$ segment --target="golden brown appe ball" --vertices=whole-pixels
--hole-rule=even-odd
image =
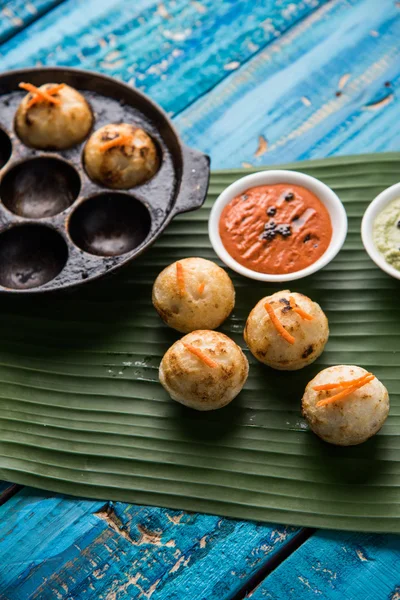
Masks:
[[[48,83],[36,89],[49,93],[56,103],[45,100],[33,92],[24,96],[17,110],[15,117],[15,128],[17,134],[25,145],[40,149],[66,149],[82,142],[88,134],[92,126],[93,120],[92,110],[84,97],[75,89],[67,85]],[[53,93],[54,89],[58,89],[57,93]]]
[[[341,394],[346,388],[341,386],[328,390],[314,390],[315,386],[336,385],[345,382],[352,382],[368,376],[368,372],[359,366],[343,365],[338,365],[324,369],[307,385],[302,400],[302,411],[313,432],[328,443],[345,446],[360,444],[378,432],[386,420],[389,410],[389,397],[386,387],[375,377],[368,377],[367,383],[338,400],[318,407],[319,402],[327,400],[337,394]]]
[[[300,369],[310,364],[317,359],[323,351],[329,336],[328,320],[319,305],[303,294],[283,290],[261,299],[249,314],[244,331],[244,338],[252,354],[261,362],[273,368],[280,370],[295,370]],[[292,344],[288,341],[279,332],[266,308],[266,304],[269,304],[276,318],[292,340]],[[300,316],[302,310],[308,317]],[[291,302],[295,304],[295,309],[291,307]]]
[[[238,345],[228,337],[221,333],[209,330],[198,330],[188,334],[173,344],[165,354],[160,364],[159,373],[160,382],[173,399],[189,407],[202,411],[218,409],[230,403],[241,391],[247,379],[249,368],[247,359]]]
[[[116,189],[128,189],[143,183],[150,179],[158,170],[160,161],[155,143],[144,130],[131,124],[122,123],[120,124],[109,124],[102,127],[92,134],[85,146],[84,153],[84,163],[86,171],[91,179],[109,188]]]
[[[199,257],[190,257],[173,263],[164,269],[157,277],[153,287],[152,298],[153,304],[160,316],[167,325],[181,332],[186,333],[198,329],[214,329],[220,326],[233,310],[235,302],[235,291],[231,279],[225,271],[213,262]]]

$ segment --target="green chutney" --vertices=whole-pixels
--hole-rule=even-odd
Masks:
[[[376,247],[383,256],[388,264],[400,271],[400,198],[397,198],[387,205],[377,216],[373,224],[373,240]]]

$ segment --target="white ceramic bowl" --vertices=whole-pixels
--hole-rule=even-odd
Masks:
[[[397,279],[400,279],[400,272],[391,265],[387,263],[385,259],[375,246],[373,239],[373,223],[378,214],[392,201],[400,197],[400,183],[398,183],[385,190],[376,197],[367,208],[362,221],[361,230],[362,239],[365,249],[373,261],[385,272]]]
[[[213,205],[209,220],[209,237],[215,252],[226,265],[241,275],[253,279],[266,282],[286,282],[302,278],[312,274],[324,267],[334,258],[341,248],[345,240],[347,232],[347,216],[343,204],[331,188],[315,178],[299,172],[282,170],[271,170],[248,175],[240,179],[229,186],[222,192]],[[241,265],[227,252],[221,240],[219,232],[219,221],[224,207],[236,196],[255,186],[277,184],[279,183],[303,186],[315,194],[326,207],[331,218],[333,233],[331,242],[324,254],[313,264],[299,271],[286,274],[268,274],[256,272]]]

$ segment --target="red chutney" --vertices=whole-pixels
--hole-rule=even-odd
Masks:
[[[219,229],[222,242],[227,251],[238,263],[254,271],[271,274],[281,274],[297,272],[312,264],[324,254],[330,243],[332,235],[332,227],[329,213],[317,196],[302,186],[283,184],[274,184],[250,188],[227,204],[221,214]]]

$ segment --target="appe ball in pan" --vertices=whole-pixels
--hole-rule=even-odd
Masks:
[[[378,379],[359,366],[339,365],[324,369],[307,385],[302,400],[302,411],[313,432],[328,443],[344,446],[360,444],[378,432],[386,420],[389,410],[389,397],[387,389]],[[338,394],[338,400],[327,403],[323,402]],[[350,386],[358,381],[359,388]],[[362,377],[366,377],[366,384],[362,382]],[[332,388],[323,390],[314,387]]]
[[[199,329],[214,329],[220,326],[232,311],[235,303],[235,291],[231,279],[225,271],[212,261],[197,257],[190,257],[173,263],[164,269],[158,276],[154,283],[152,296],[153,304],[160,316],[167,325],[181,332],[185,333]]]
[[[261,362],[277,370],[298,370],[310,364],[318,358],[323,351],[329,336],[328,320],[318,304],[302,294],[285,290],[273,294],[260,300],[250,313],[244,331],[244,338],[252,354]]]
[[[155,175],[159,167],[159,157],[154,141],[144,130],[131,124],[123,123],[119,124],[108,124],[93,133],[86,144],[84,151],[84,163],[86,171],[91,179],[109,188],[116,189],[128,189],[143,183]]]
[[[214,410],[227,405],[237,396],[242,389],[247,379],[249,368],[247,359],[238,345],[228,337],[221,333],[208,330],[198,330],[190,333],[173,344],[166,353],[161,362],[159,372],[160,382],[173,399],[189,407],[202,411]]]
[[[92,126],[93,120],[92,111],[87,101],[76,89],[64,84],[48,83],[36,88],[30,84],[21,84],[24,88],[33,90],[22,99],[15,116],[15,125],[16,133],[25,145],[39,149],[52,149],[63,150],[82,142],[88,134]]]

